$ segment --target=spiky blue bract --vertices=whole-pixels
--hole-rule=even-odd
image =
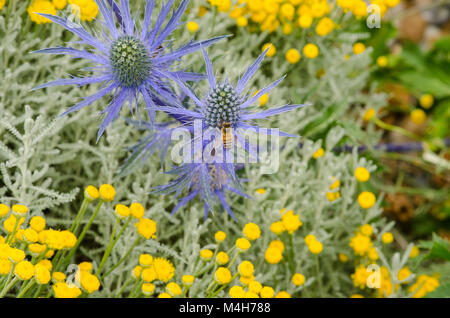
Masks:
[[[169,0],[162,4],[156,21],[152,22],[152,14],[155,8],[155,0],[146,0],[145,5],[145,11],[143,23],[139,26],[131,16],[129,4],[129,0],[123,0],[119,2],[111,0],[96,0],[102,18],[100,30],[92,34],[80,25],[75,25],[67,19],[47,14],[38,13],[71,32],[82,39],[78,43],[86,46],[86,50],[81,50],[70,47],[57,47],[44,49],[36,52],[40,53],[69,55],[75,58],[85,59],[94,64],[92,68],[94,74],[88,77],[75,77],[68,79],[62,79],[41,85],[34,89],[64,85],[75,85],[82,86],[98,83],[102,83],[99,91],[63,112],[60,116],[69,114],[91,104],[107,95],[112,94],[112,99],[108,106],[102,111],[106,114],[97,134],[99,139],[108,125],[117,118],[123,105],[128,102],[132,113],[137,112],[139,117],[138,101],[141,96],[146,106],[151,125],[154,124],[155,101],[157,96],[162,99],[172,103],[177,102],[169,84],[169,79],[173,77],[182,82],[198,80],[204,78],[201,74],[187,72],[183,70],[172,70],[173,64],[182,57],[203,47],[207,47],[226,37],[222,36],[203,41],[192,41],[171,52],[168,48],[170,34],[180,25],[180,19],[188,4],[189,0],[183,0],[177,8],[170,12],[175,0]]]
[[[198,195],[203,202],[204,206],[204,215],[205,219],[208,217],[209,211],[213,211],[218,202],[231,217],[237,220],[225,198],[227,192],[232,192],[244,197],[250,197],[242,191],[240,181],[236,174],[236,165],[228,163],[185,163],[168,172],[169,174],[176,175],[176,179],[166,185],[156,187],[156,192],[163,194],[167,194],[174,193],[174,198],[182,197],[171,212],[173,214],[186,205]]]
[[[262,131],[267,134],[277,133],[281,136],[295,137],[296,136],[275,130],[263,130],[257,125],[253,123],[253,120],[262,119],[275,115],[294,110],[308,104],[288,105],[263,111],[255,111],[254,105],[261,96],[275,88],[284,78],[284,77],[272,83],[266,87],[260,90],[253,96],[245,92],[246,85],[259,68],[268,50],[265,50],[256,60],[244,73],[235,85],[226,80],[219,83],[214,75],[212,63],[206,51],[202,48],[203,53],[206,65],[206,70],[209,87],[208,92],[204,98],[199,97],[184,83],[181,78],[169,73],[163,74],[172,79],[195,104],[195,109],[188,109],[182,105],[164,106],[159,107],[158,109],[177,116],[183,116],[190,119],[187,123],[182,124],[186,127],[193,124],[196,119],[201,119],[203,124],[203,131],[209,135],[208,129],[215,129],[223,127],[224,122],[232,125],[234,137],[239,145],[257,159],[257,154],[251,149],[258,149],[253,145],[249,145],[245,143],[245,136],[239,133],[248,129],[252,129],[258,133]]]

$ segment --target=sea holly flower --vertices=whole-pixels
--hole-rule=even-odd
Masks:
[[[205,219],[209,216],[209,211],[213,211],[217,201],[233,219],[236,219],[229,205],[226,200],[226,192],[232,192],[244,197],[251,198],[242,191],[241,181],[236,174],[236,165],[229,163],[215,163],[211,164],[205,163],[185,163],[168,172],[168,174],[172,174],[178,176],[175,180],[165,185],[156,187],[156,192],[163,194],[174,193],[174,198],[180,197],[185,192],[185,196],[181,198],[171,212],[173,214],[186,205],[198,195],[204,204],[204,215]]]
[[[184,120],[183,127],[192,130],[196,121],[201,120],[202,124],[202,132],[205,137],[211,135],[211,130],[222,130],[225,126],[231,128],[232,139],[237,141],[239,145],[249,153],[253,158],[258,158],[257,152],[258,148],[246,142],[245,131],[250,129],[258,133],[273,134],[278,134],[284,136],[295,137],[293,135],[270,129],[265,130],[252,123],[253,120],[262,119],[299,108],[307,104],[291,105],[287,105],[277,108],[261,111],[256,111],[252,106],[258,101],[260,97],[267,93],[279,84],[284,78],[284,77],[276,81],[252,95],[248,94],[245,90],[246,85],[258,69],[270,47],[268,47],[245,72],[235,85],[228,80],[218,82],[213,72],[213,67],[206,51],[202,48],[203,53],[206,65],[206,69],[209,86],[208,92],[204,98],[200,98],[189,88],[184,84],[182,78],[172,73],[162,72],[166,77],[171,78],[196,105],[195,109],[188,109],[180,104],[168,106],[161,106],[157,108],[175,116],[183,116]]]
[[[207,47],[226,37],[220,36],[204,41],[190,42],[173,51],[168,51],[168,37],[180,24],[180,19],[188,4],[188,0],[183,0],[177,9],[173,11],[167,23],[163,26],[164,22],[168,16],[175,0],[169,0],[163,4],[155,22],[151,21],[155,5],[154,0],[146,0],[144,19],[140,28],[130,13],[129,0],[122,0],[118,3],[108,0],[110,6],[103,0],[96,0],[100,13],[103,18],[102,30],[91,34],[80,25],[76,25],[72,21],[53,15],[38,13],[42,16],[61,26],[81,38],[80,44],[88,46],[84,51],[70,47],[55,47],[36,51],[40,53],[69,55],[75,58],[85,59],[95,64],[92,69],[94,74],[87,77],[74,77],[67,79],[62,79],[38,86],[36,89],[64,85],[73,85],[84,86],[89,84],[102,83],[101,88],[97,92],[65,111],[60,116],[69,114],[93,103],[108,94],[112,94],[112,100],[103,111],[106,115],[101,124],[98,134],[99,139],[108,125],[117,118],[123,105],[128,101],[132,114],[135,110],[139,114],[138,104],[139,96],[143,98],[151,123],[154,123],[155,100],[156,96],[171,102],[175,101],[168,79],[174,77],[181,82],[201,80],[203,75],[182,70],[171,70],[173,63],[182,57],[197,50],[201,47]]]

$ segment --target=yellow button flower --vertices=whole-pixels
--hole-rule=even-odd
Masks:
[[[23,280],[27,280],[31,279],[34,275],[35,273],[35,269],[34,265],[31,262],[24,260],[18,263],[15,267],[15,274],[18,279]]]
[[[216,263],[219,265],[224,265],[229,262],[229,258],[228,254],[222,251],[218,253],[216,257]]]
[[[418,256],[420,252],[418,247],[414,245],[411,250],[409,257],[412,258],[414,258]]]
[[[292,278],[292,283],[296,286],[300,286],[304,284],[305,282],[305,276],[299,273],[295,273]]]
[[[366,121],[370,121],[375,115],[375,109],[371,108],[368,108],[365,112],[363,116],[363,120]]]
[[[279,291],[275,297],[276,298],[291,298],[291,295],[285,291],[280,291],[280,293]]]
[[[316,27],[316,33],[320,36],[325,36],[331,32],[334,28],[334,23],[330,18],[326,17],[324,18],[322,18],[318,23]]]
[[[46,219],[40,216],[35,216],[33,217],[32,217],[29,223],[31,228],[37,232],[39,233],[40,232],[44,230],[46,226]]]
[[[287,61],[291,64],[295,64],[299,61],[301,57],[299,51],[293,48],[292,48],[287,51],[285,56]]]
[[[219,284],[226,284],[230,282],[232,278],[231,272],[230,272],[228,268],[222,267],[220,267],[216,270],[215,275],[215,281]]]
[[[410,118],[412,122],[418,125],[422,125],[426,120],[426,114],[423,110],[419,109],[416,109],[412,111],[410,115]]]
[[[269,286],[265,286],[261,289],[260,293],[260,297],[263,298],[272,298],[274,296],[275,292],[273,288]]]
[[[354,236],[350,240],[349,246],[352,247],[356,255],[358,255],[362,256],[372,247],[372,243],[369,237],[358,233]]]
[[[381,239],[384,244],[389,244],[393,242],[394,238],[392,233],[390,232],[385,232],[384,234],[383,232]]]
[[[352,50],[353,48],[353,53],[356,54],[360,54],[364,52],[365,50],[365,45],[362,43],[358,42],[354,44]]]
[[[365,224],[359,227],[359,229],[360,233],[369,237],[373,234],[373,229],[371,225],[369,224]]]
[[[247,239],[243,238],[238,238],[236,241],[236,246],[240,252],[244,252],[248,250],[251,246],[251,244]]]
[[[431,108],[432,104],[433,106],[434,100],[433,95],[429,94],[425,94],[421,96],[419,100],[420,105],[424,108],[427,109]]]
[[[263,52],[267,50],[268,49],[267,53],[266,54],[267,57],[271,57],[275,55],[276,53],[276,47],[271,43],[267,43],[263,45],[262,50]]]
[[[224,241],[226,237],[226,233],[222,231],[217,231],[215,234],[215,238],[216,242],[218,242],[219,243]]]
[[[243,288],[243,287],[236,285],[232,287],[231,287],[229,291],[229,294],[231,298],[244,298],[246,293]]]
[[[142,219],[140,218],[144,217],[145,211],[145,209],[142,204],[138,203],[139,202],[135,202],[131,204],[129,208],[130,210],[130,212],[133,218],[138,219]]]
[[[278,222],[273,222],[270,226],[270,231],[275,234],[278,235],[282,233],[285,229],[282,222],[280,221],[276,221]]]
[[[166,285],[166,290],[170,295],[174,297],[180,295],[181,295],[182,291],[181,287],[176,283],[175,282],[171,282]]]
[[[308,45],[307,43],[303,49],[303,54],[308,58],[313,59],[317,57],[319,53],[319,49],[318,48],[315,44],[309,43]]]
[[[93,268],[93,264],[90,262],[83,262],[78,265],[79,270],[83,272],[91,272]]]
[[[246,17],[242,16],[241,16],[236,19],[236,22],[239,27],[246,27],[248,24],[248,19]]]
[[[52,0],[52,2],[56,9],[61,10],[65,8],[67,4],[67,0]]]
[[[141,277],[142,271],[143,271],[143,267],[139,265],[138,265],[133,268],[132,273],[133,278],[137,279],[137,278]]]
[[[314,18],[310,15],[301,15],[298,20],[298,23],[301,28],[308,28],[312,25],[313,19]]]
[[[100,194],[98,189],[94,186],[90,185],[86,187],[84,192],[84,196],[87,200],[92,201],[93,201],[99,198]]]
[[[130,209],[126,206],[122,204],[117,204],[115,207],[115,213],[117,218],[122,219],[127,218],[130,214]]]
[[[339,253],[338,256],[339,260],[343,263],[346,263],[349,259],[347,255],[343,253]]]
[[[245,260],[241,262],[238,267],[238,271],[241,276],[249,277],[253,275],[254,271],[254,267],[252,263],[249,261]]]
[[[55,6],[50,1],[44,0],[34,0],[31,4],[27,9],[28,14],[29,14],[31,21],[32,21],[38,24],[49,23],[53,22],[52,21],[48,19],[37,14],[35,13],[43,13],[47,14],[56,15],[57,13]]]
[[[244,226],[243,233],[249,240],[255,240],[259,238],[261,234],[261,233],[260,229],[258,225],[254,223],[248,223]]]
[[[274,240],[270,242],[268,247],[270,248],[274,248],[279,249],[282,253],[285,249],[284,243],[280,240]]]
[[[191,33],[195,33],[199,29],[199,25],[195,22],[193,21],[189,21],[186,26],[189,32]]]
[[[28,228],[23,231],[23,238],[26,242],[30,244],[31,243],[36,243],[38,240],[38,233],[34,230],[32,228]]]
[[[280,262],[283,259],[282,252],[280,249],[272,247],[268,247],[265,252],[265,260],[270,264],[276,264]]]
[[[358,202],[361,207],[361,208],[368,209],[374,205],[376,201],[376,198],[374,194],[370,192],[366,191],[365,191],[358,195]]]
[[[13,265],[11,261],[6,259],[0,259],[0,275],[5,275],[9,274],[11,270]]]
[[[169,260],[159,257],[153,260],[153,266],[157,274],[158,281],[159,280],[166,282],[173,278],[173,277],[175,273],[175,269],[173,265]]]
[[[206,262],[207,261],[211,260],[211,259],[213,255],[213,251],[209,249],[204,249],[200,251],[200,256],[202,260]]]
[[[388,64],[388,60],[386,56],[379,56],[376,61],[377,61],[377,65],[382,68],[386,67]]]
[[[366,182],[369,180],[370,176],[370,174],[368,170],[364,167],[357,167],[354,173],[356,179],[360,182]]]
[[[141,288],[143,294],[147,296],[150,296],[154,294],[155,288],[154,284],[150,283],[144,283]]]
[[[195,279],[195,276],[191,275],[183,275],[182,278],[183,285],[186,287],[188,287],[192,286],[193,283]]]
[[[319,148],[318,150],[313,153],[312,157],[315,159],[317,159],[323,156],[324,154],[324,150],[323,148]]]
[[[42,265],[39,265],[39,264],[35,266],[35,278],[36,282],[40,285],[43,285],[48,284],[51,279],[51,274],[49,269]]]
[[[52,281],[55,283],[60,282],[64,282],[66,279],[66,275],[64,273],[60,272],[53,272],[52,277]]]
[[[108,202],[113,200],[116,194],[116,192],[113,186],[109,184],[102,184],[99,189],[100,196],[102,200]]]
[[[143,267],[149,267],[153,262],[153,257],[149,254],[141,254],[139,257],[139,264]]]
[[[310,252],[314,254],[318,254],[322,252],[323,248],[323,244],[319,241],[315,240],[311,242],[310,243],[308,246]]]
[[[100,288],[100,282],[96,276],[91,274],[88,272],[82,272],[81,277],[81,286],[84,291],[90,294],[96,291]]]
[[[145,218],[141,218],[138,223],[135,224],[139,234],[146,239],[148,239],[156,237],[157,226],[156,222],[150,219]]]
[[[28,211],[28,208],[24,205],[17,204],[13,205],[11,209],[13,214],[17,217],[21,217],[25,215]]]
[[[139,274],[139,271],[141,271],[141,277],[144,281],[149,283],[152,282],[158,278],[158,274],[154,266],[150,266],[150,267],[142,269],[142,267],[138,268],[135,267],[135,274],[133,274],[137,277],[140,277],[136,274]]]
[[[0,204],[0,218],[4,217],[8,215],[9,211],[10,210],[8,206],[4,204]]]
[[[252,280],[248,285],[248,290],[253,293],[258,294],[259,294],[262,289],[262,284],[259,282],[255,280]]]

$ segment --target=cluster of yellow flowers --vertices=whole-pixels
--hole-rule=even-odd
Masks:
[[[250,31],[264,31],[273,32],[280,28],[285,35],[291,34],[295,28],[308,29],[315,26],[315,30],[318,35],[324,36],[331,32],[335,27],[335,23],[327,16],[331,11],[340,9],[345,13],[350,12],[358,19],[368,15],[368,6],[364,0],[337,0],[337,8],[326,0],[238,0],[236,4],[230,0],[208,0],[210,4],[220,12],[228,13],[231,18],[236,20],[236,24],[240,27],[248,27]],[[396,6],[401,0],[371,0],[372,12],[380,13],[381,17],[389,8]]]
[[[332,202],[340,198],[340,194],[339,190],[340,184],[340,180],[339,180],[334,177],[332,177],[332,179],[333,183],[331,184],[329,188],[331,190],[335,190],[326,193],[327,199],[331,202]]]
[[[7,235],[6,237],[0,236],[0,292],[2,296],[4,295],[19,282],[23,281],[22,285],[18,290],[18,298],[26,295],[32,288],[36,289],[37,296],[43,287],[51,282],[52,278],[53,263],[50,259],[55,255],[55,251],[63,252],[72,248],[77,244],[77,238],[70,230],[64,230],[46,229],[46,221],[44,217],[40,216],[34,216],[30,218],[28,222],[25,222],[28,214],[28,209],[25,205],[15,204],[10,208],[4,204],[0,204],[0,219],[4,219],[3,223],[3,227]],[[28,227],[22,228],[27,223]],[[58,272],[53,272],[57,276]]]
[[[87,295],[93,293],[99,289],[101,284],[97,276],[92,274],[93,266],[91,262],[83,262],[77,265],[77,269],[74,276],[74,279],[69,280],[63,272],[53,272],[52,277],[54,284],[52,287],[53,293],[54,291],[55,298],[78,298],[84,291]]]
[[[287,210],[284,208],[280,210],[281,217],[280,221],[273,222],[270,227],[271,232],[272,232],[277,235],[279,235],[285,231],[286,231],[290,234],[292,234],[296,231],[301,227],[303,223],[300,220],[300,216],[299,214],[295,214],[293,210]]]
[[[169,296],[174,297],[181,294],[181,288],[174,282],[169,282],[175,275],[175,268],[170,260],[160,257],[155,258],[149,254],[141,254],[139,257],[139,265],[135,266],[132,272],[132,275],[135,280],[135,285],[130,295],[139,296],[141,291],[144,296],[150,296],[154,294],[155,288],[154,281],[160,281],[164,283],[168,283],[166,286],[166,290]],[[163,297],[166,295],[161,295],[159,296]]]
[[[6,0],[0,0],[0,10],[2,10],[6,3]]]
[[[356,259],[355,271],[351,276],[354,286],[362,290],[368,287],[372,288],[376,286],[375,296],[380,297],[386,297],[392,294],[392,292],[398,290],[399,285],[393,286],[391,272],[384,266],[379,266],[379,287],[375,285],[377,279],[377,275],[371,276],[374,272],[368,267],[372,264],[376,265],[376,261],[380,258],[371,238],[374,236],[374,228],[369,224],[364,224],[358,228],[354,235],[350,240],[349,246],[353,249]],[[427,292],[431,292],[440,285],[436,277],[420,275],[415,283],[410,286],[408,290],[415,297],[423,297]],[[412,272],[405,266],[398,271],[397,278],[400,284],[407,284],[411,283]],[[381,242],[386,245],[392,243],[394,238],[391,232],[384,232],[381,236]],[[412,247],[409,257],[414,258],[418,256],[419,250],[417,246]],[[346,262],[350,259],[346,254],[340,253],[338,258],[342,262]],[[360,294],[356,294],[351,297],[363,297]],[[368,285],[373,284],[373,286]]]
[[[3,229],[7,233],[6,237],[0,236],[0,298],[14,288],[17,292],[17,297],[28,296],[32,293],[37,297],[46,292],[49,297],[53,291],[55,298],[76,298],[83,294],[87,295],[99,290],[101,285],[99,276],[113,248],[132,220],[136,221],[137,238],[127,254],[131,253],[133,248],[143,239],[156,238],[156,222],[144,217],[145,209],[140,203],[134,202],[128,206],[121,204],[115,205],[116,224],[112,232],[112,236],[99,266],[94,275],[93,270],[93,264],[89,262],[83,262],[77,265],[75,273],[73,273],[73,264],[69,263],[104,203],[113,201],[116,195],[116,189],[111,184],[102,184],[98,189],[94,186],[90,185],[85,188],[84,195],[84,200],[74,220],[70,230],[59,230],[46,227],[46,219],[41,216],[35,216],[28,218],[28,209],[25,205],[15,204],[11,208],[4,204],[0,204],[0,217],[3,221]],[[151,275],[156,274],[155,278],[164,281],[170,280],[174,274],[174,269],[170,262],[161,258],[153,259],[149,254],[147,258],[142,256],[140,260],[142,265],[147,264],[149,269],[143,270],[145,279],[150,282]],[[97,207],[86,224],[82,225],[82,221],[88,210],[89,205],[98,199]],[[100,277],[105,277],[124,261],[126,256]],[[126,220],[117,236],[116,232],[120,222]],[[59,270],[66,268],[68,272],[72,272],[69,276]],[[14,287],[19,281],[24,281],[19,289]],[[143,290],[149,291],[149,285],[144,285]],[[28,224],[26,228],[22,226]]]
[[[75,15],[75,21],[77,19],[83,21],[91,21],[97,17],[99,9],[97,5],[94,0],[33,0],[27,10],[31,20],[37,24],[50,23],[52,21],[35,13],[43,13],[47,14],[56,15],[58,10],[62,10],[66,8],[67,4],[69,4],[73,14]],[[1,8],[1,0],[0,2],[0,10]]]

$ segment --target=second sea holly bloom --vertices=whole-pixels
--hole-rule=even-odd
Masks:
[[[117,118],[124,103],[129,102],[131,112],[139,112],[138,101],[142,95],[152,125],[154,121],[155,103],[156,96],[171,103],[176,99],[172,92],[168,79],[174,77],[182,82],[200,80],[202,75],[181,70],[172,70],[173,63],[182,57],[197,50],[201,47],[207,47],[224,38],[223,36],[204,41],[190,42],[173,51],[168,50],[169,36],[180,24],[180,19],[188,4],[189,0],[183,0],[177,9],[170,13],[175,0],[169,0],[163,4],[155,22],[152,24],[152,15],[155,8],[155,0],[146,0],[144,19],[140,28],[130,13],[129,0],[122,0],[118,3],[109,0],[110,7],[104,0],[96,0],[100,12],[103,18],[103,29],[92,34],[81,26],[61,17],[45,14],[39,14],[59,25],[81,38],[79,44],[86,45],[87,49],[81,50],[70,47],[57,47],[44,49],[36,52],[41,53],[70,55],[75,58],[85,59],[94,64],[93,70],[95,74],[85,77],[75,77],[59,80],[41,85],[36,88],[50,87],[64,85],[73,85],[84,86],[89,84],[102,83],[101,88],[97,92],[65,111],[61,116],[69,114],[91,104],[107,95],[112,95],[112,99],[108,106],[102,111],[106,114],[98,133],[98,139],[102,135],[108,125]],[[169,15],[168,21],[164,23]]]
[[[180,116],[184,118],[183,128],[187,128],[191,131],[195,131],[196,122],[201,121],[203,140],[210,138],[213,130],[222,132],[223,149],[217,148],[215,149],[228,151],[229,145],[234,141],[252,157],[258,159],[258,147],[246,141],[246,132],[250,130],[260,134],[278,134],[282,136],[294,136],[275,129],[263,129],[252,122],[255,120],[262,119],[296,109],[306,105],[288,105],[263,111],[255,111],[254,105],[261,97],[279,84],[284,77],[263,88],[253,95],[249,95],[245,89],[248,82],[258,69],[269,49],[268,47],[245,72],[235,85],[228,80],[218,82],[213,72],[213,66],[205,50],[202,49],[204,56],[209,87],[208,92],[203,98],[198,97],[193,91],[183,83],[182,79],[175,74],[165,73],[163,74],[172,79],[195,104],[195,109],[189,109],[180,104],[169,106],[162,106],[157,108],[175,116]],[[201,151],[205,150],[202,142],[202,147]]]

